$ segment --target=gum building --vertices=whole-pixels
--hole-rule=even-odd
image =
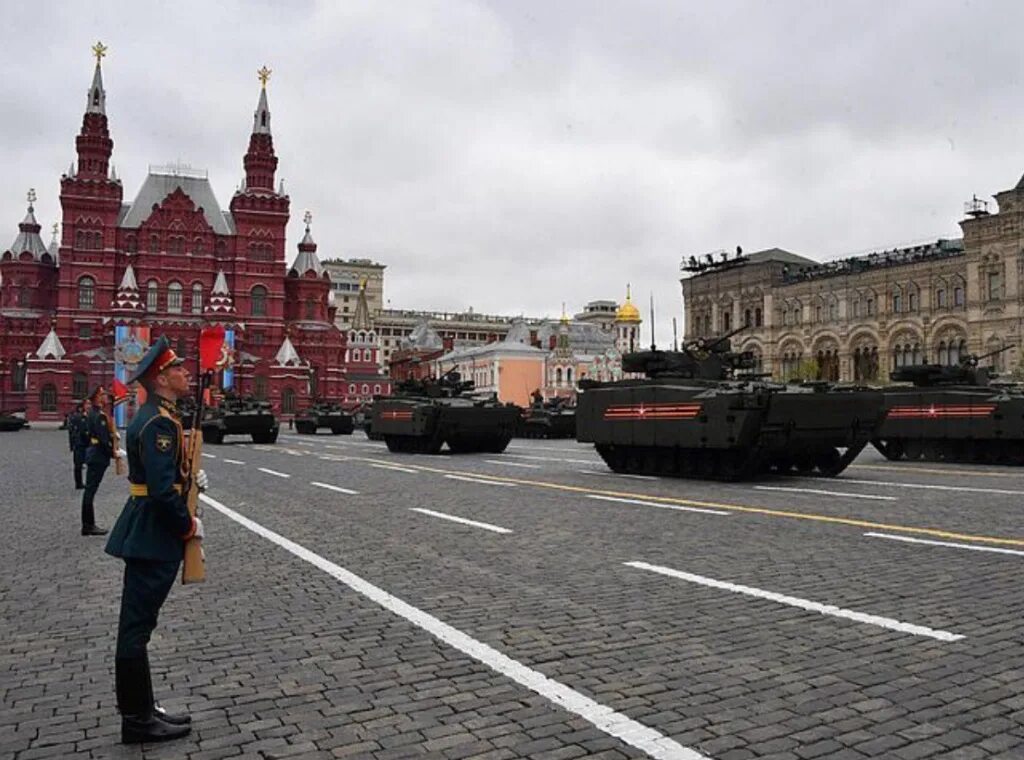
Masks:
[[[965,204],[965,217],[959,222],[963,236],[885,250],[823,263],[776,248],[745,254],[716,253],[685,258],[681,265],[686,339],[717,336],[743,325],[749,326],[733,339],[733,347],[754,353],[760,370],[779,380],[797,378],[883,383],[894,368],[925,362],[953,365],[969,354],[980,355],[1008,345],[1008,350],[981,362],[1004,374],[1020,368],[1024,314],[1024,178],[1014,188],[995,194],[996,205],[975,198]]]

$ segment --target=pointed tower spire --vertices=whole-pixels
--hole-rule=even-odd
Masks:
[[[360,282],[360,287],[352,320],[352,327],[357,330],[370,330],[373,326],[370,315],[366,292],[367,279],[363,277]]]
[[[59,239],[60,229],[60,224],[55,222],[52,227],[52,235],[48,250],[55,264],[59,266],[59,253],[60,243]]]
[[[275,360],[279,366],[284,366],[291,365],[296,366],[301,364],[302,362],[289,337],[286,335],[275,357]]]
[[[290,275],[302,277],[309,271],[313,271],[316,276],[322,276],[324,270],[316,254],[317,246],[311,235],[310,226],[312,219],[312,214],[307,210],[304,215],[305,229],[305,235],[298,245],[299,253],[289,271]]]
[[[76,140],[79,175],[92,179],[108,179],[110,157],[112,153],[113,143],[109,136],[105,106],[105,92],[102,81],[101,60],[106,55],[107,47],[98,41],[92,48],[96,61],[93,79],[87,97],[87,104],[81,130]]]
[[[246,174],[245,191],[256,191],[272,195],[274,191],[274,177],[278,161],[274,153],[270,122],[270,112],[267,97],[266,85],[272,71],[264,65],[257,73],[261,83],[261,88],[248,149],[243,161]]]
[[[87,104],[86,113],[92,113],[105,114],[105,91],[103,85],[101,67],[101,60],[106,55],[107,47],[103,43],[98,41],[92,48],[93,53],[96,58],[96,65],[93,80],[87,98]]]
[[[36,197],[34,189],[30,189],[27,194],[28,206],[26,216],[19,225],[19,233],[9,249],[16,259],[24,252],[30,252],[34,261],[41,261],[44,254],[50,253],[39,235],[41,228],[34,215],[34,204]]]
[[[115,296],[114,301],[114,309],[121,311],[143,311],[143,305],[133,267],[130,263],[126,268]]]
[[[211,296],[204,310],[208,314],[231,314],[235,312],[232,297],[229,290],[224,272],[220,270],[217,275]]]
[[[62,359],[66,353],[65,349],[62,344],[53,327],[51,329],[36,352],[36,357],[40,359],[46,359],[50,358],[58,360]]]

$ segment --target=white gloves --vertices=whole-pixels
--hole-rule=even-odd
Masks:
[[[200,469],[196,475],[195,482],[201,492],[205,492],[208,488],[209,481],[204,469]]]
[[[195,531],[192,537],[201,541],[204,537],[204,531],[203,524],[200,518],[196,517],[192,519],[194,519],[195,523]]]
[[[122,448],[118,448],[115,452],[115,458],[126,458],[127,454],[126,450]]]

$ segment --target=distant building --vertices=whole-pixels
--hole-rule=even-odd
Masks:
[[[820,379],[883,383],[894,368],[915,363],[955,364],[967,354],[983,354],[1006,345],[1012,348],[983,362],[1003,373],[1020,366],[1024,310],[1020,242],[1024,227],[1024,179],[1014,188],[997,194],[998,211],[990,212],[987,202],[974,199],[966,204],[962,239],[944,239],[823,263],[775,248],[740,257],[691,257],[682,264],[686,339],[719,335],[745,324],[750,327],[733,339],[734,347],[753,352],[761,369],[779,379],[810,376]]]
[[[348,329],[355,314],[360,289],[365,290],[368,310],[371,320],[375,320],[383,307],[384,301],[383,290],[385,265],[377,263],[365,258],[353,258],[349,259],[328,259],[323,261],[323,266],[330,276],[337,309],[335,322],[340,329]]]

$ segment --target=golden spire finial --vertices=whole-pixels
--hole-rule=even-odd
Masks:
[[[30,188],[27,194],[27,199],[30,206],[31,206],[36,202],[37,198],[36,192],[35,192],[34,188]]]
[[[366,276],[362,276],[360,279],[360,291],[365,291],[368,282],[368,278]]]
[[[626,301],[629,302],[631,301],[631,297],[630,288],[631,288],[630,283],[627,283],[627,297]]]
[[[265,89],[272,72],[265,64],[257,72],[259,78],[261,82],[262,87]]]
[[[566,312],[566,306],[565,302],[562,302],[562,306],[561,323],[566,324],[570,321]]]
[[[99,66],[102,58],[105,57],[108,47],[104,45],[101,41],[97,41],[97,43],[92,47],[92,51],[96,59],[97,66]]]

